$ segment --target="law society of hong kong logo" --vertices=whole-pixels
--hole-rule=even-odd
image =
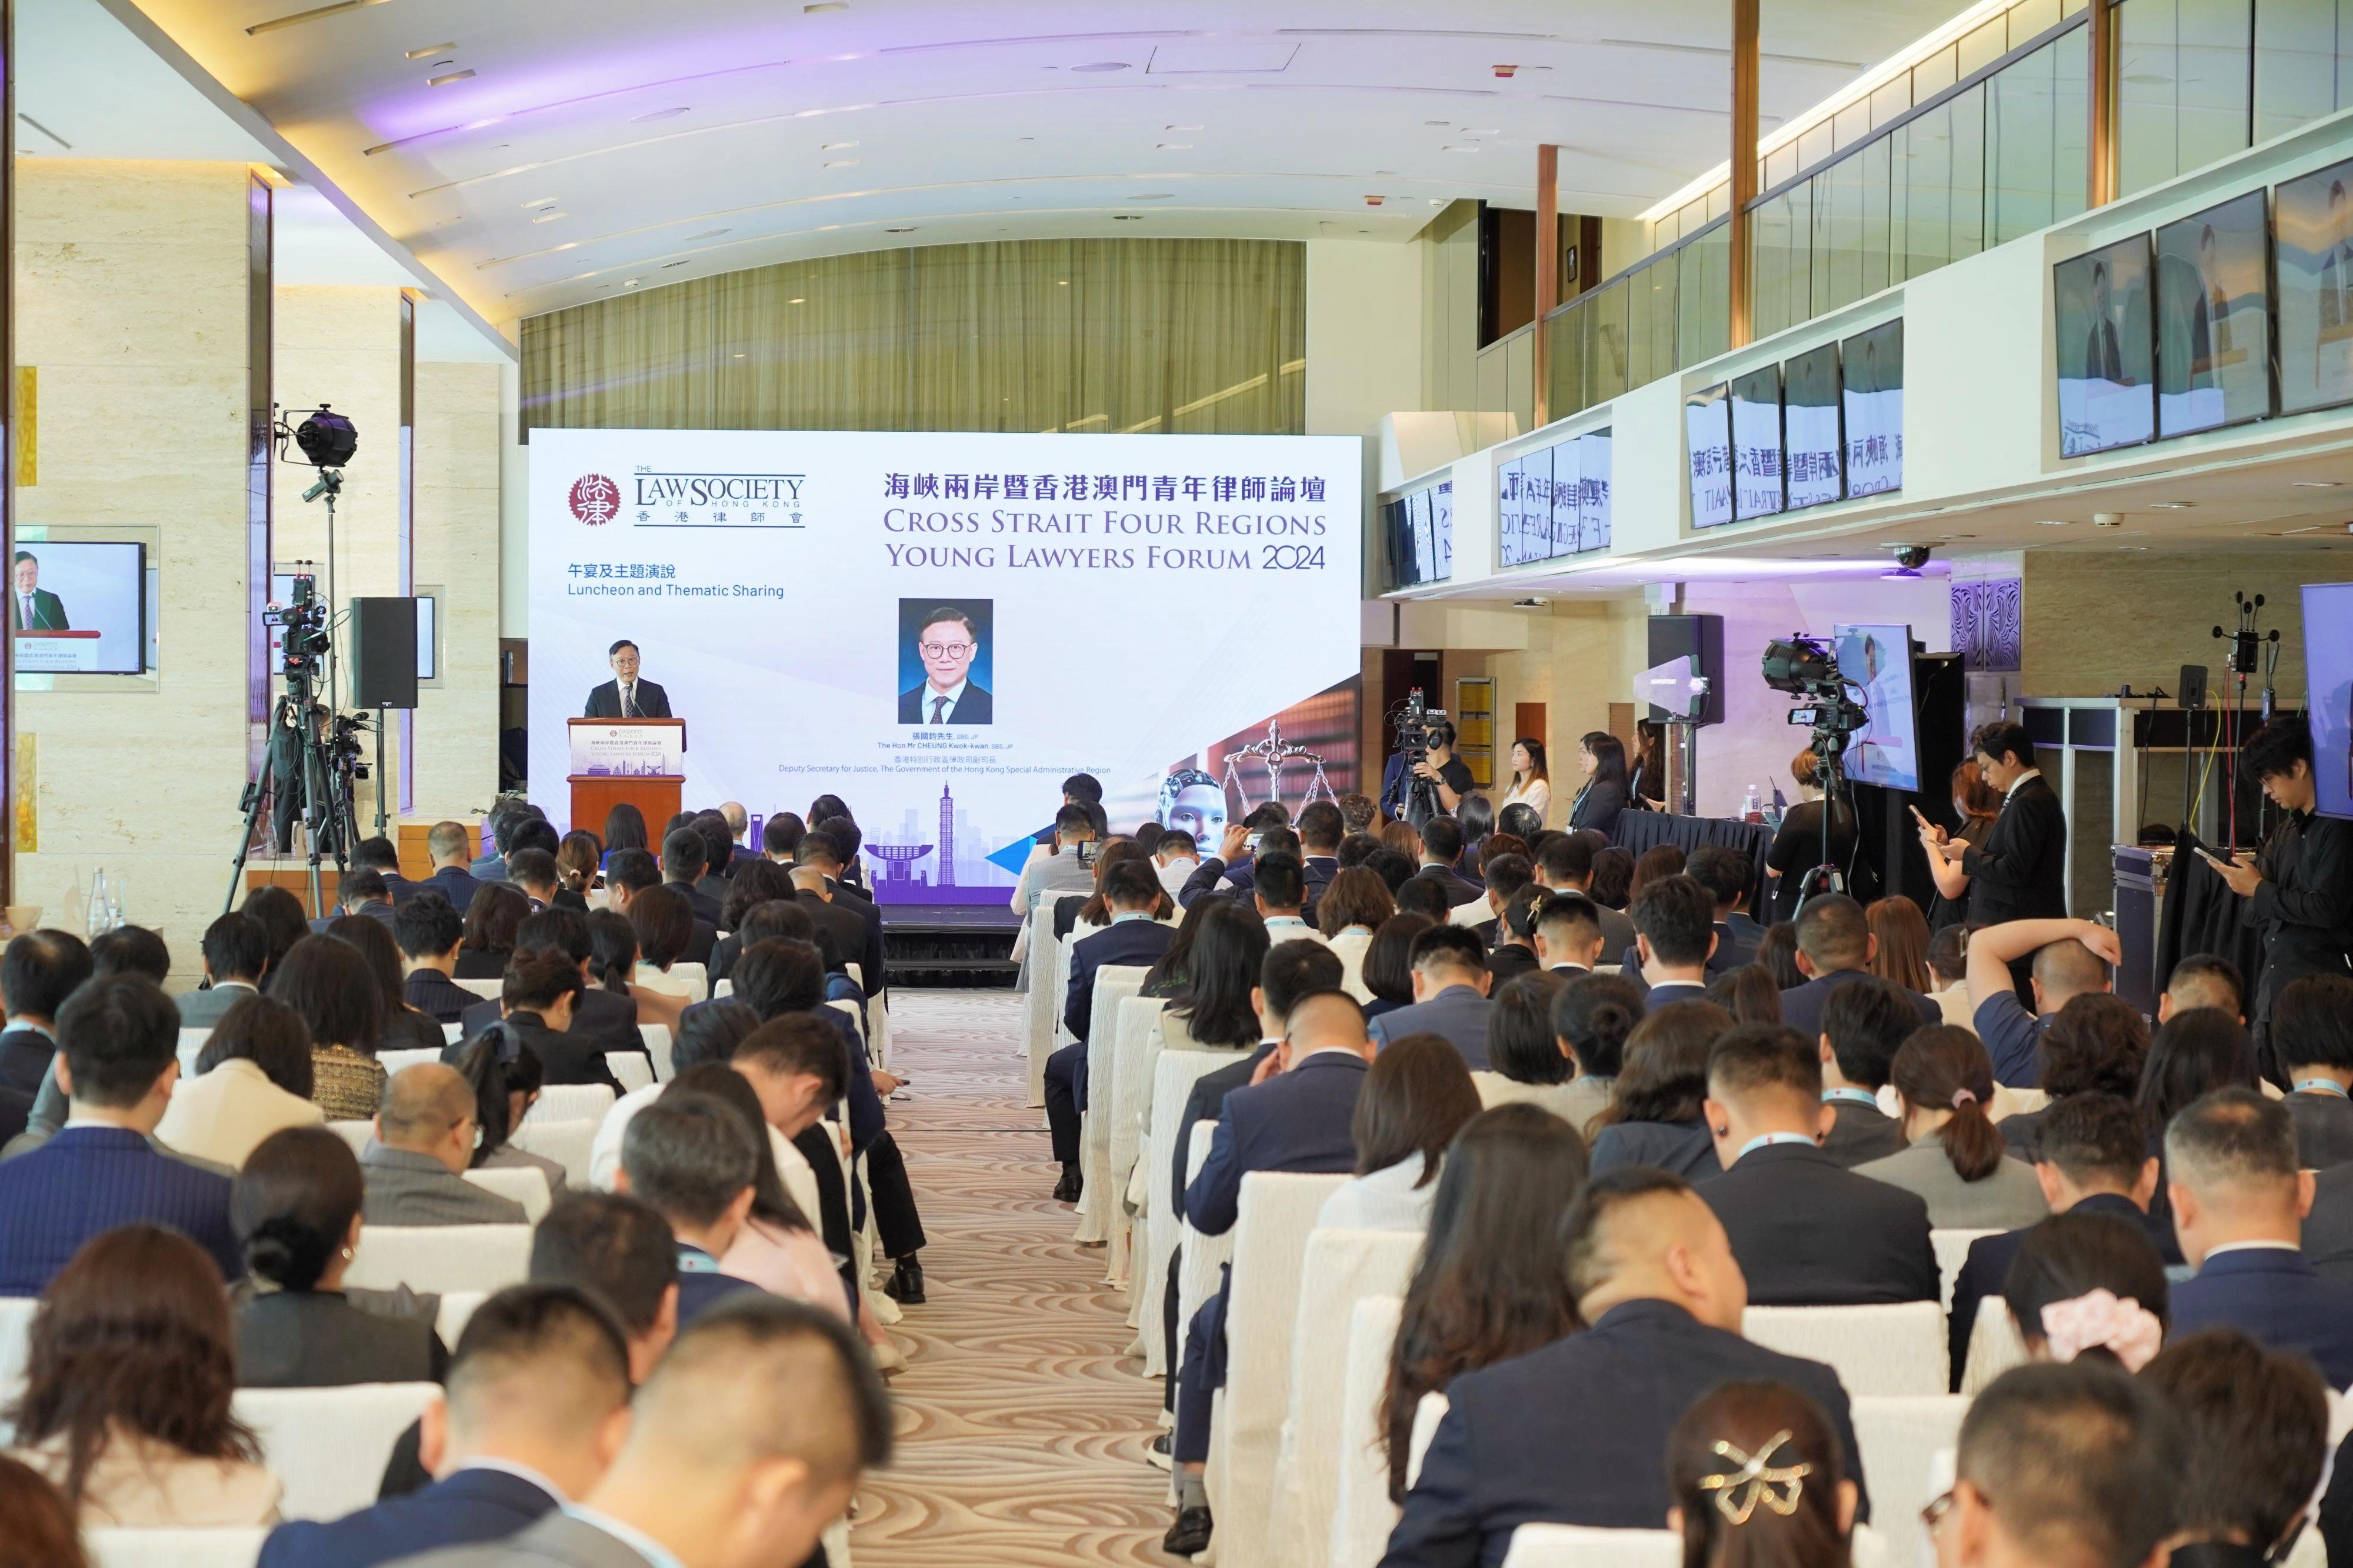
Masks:
[[[568,505],[575,518],[586,525],[596,526],[610,522],[617,516],[621,506],[621,493],[617,483],[605,475],[590,473],[576,479],[568,492]]]

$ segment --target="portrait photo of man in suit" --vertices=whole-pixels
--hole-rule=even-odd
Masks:
[[[641,655],[637,645],[626,638],[614,643],[607,654],[616,679],[595,687],[589,694],[583,716],[591,719],[611,719],[669,718],[673,717],[664,688],[640,678]]]
[[[912,637],[912,649],[925,679],[899,695],[899,723],[913,725],[986,725],[993,722],[993,697],[978,678],[988,659],[981,631],[989,616],[990,600],[934,605],[932,601],[900,601],[902,638]],[[902,680],[909,666],[904,647],[900,660]]]
[[[14,588],[10,602],[11,631],[61,631],[70,629],[67,614],[58,595],[38,587],[39,560],[32,552],[19,550],[14,556]]]

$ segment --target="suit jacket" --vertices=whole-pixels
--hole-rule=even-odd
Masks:
[[[1646,988],[1644,994],[1646,1010],[1655,1010],[1679,1002],[1704,1001],[1707,999],[1707,986],[1689,982],[1669,982]]]
[[[1875,1107],[1847,1100],[1831,1100],[1837,1118],[1821,1148],[1841,1166],[1850,1169],[1901,1152],[1907,1146],[1901,1121],[1887,1116]]]
[[[1767,1379],[1789,1384],[1810,1396],[1829,1418],[1845,1453],[1847,1473],[1862,1489],[1865,1484],[1846,1392],[1830,1366],[1778,1353],[1704,1323],[1670,1301],[1642,1300],[1620,1303],[1590,1326],[1522,1357],[1463,1373],[1446,1390],[1450,1401],[1381,1562],[1382,1568],[1499,1568],[1519,1525],[1539,1521],[1617,1529],[1659,1530],[1671,1502],[1662,1458],[1673,1426],[1691,1406],[1725,1380]],[[1857,1517],[1868,1518],[1867,1490]]]
[[[2322,1170],[2316,1174],[2315,1202],[2302,1226],[2302,1248],[2306,1257],[2324,1277],[2353,1287],[2353,1165],[2339,1165]]]
[[[1975,924],[1996,924],[2016,920],[2064,918],[2067,826],[2061,804],[2048,783],[2039,775],[2022,782],[2009,796],[1982,844],[1963,849],[1962,868],[1970,878],[1969,915]]]
[[[1186,1213],[1197,1231],[1213,1236],[1230,1230],[1236,1220],[1242,1176],[1255,1171],[1345,1173],[1354,1169],[1356,1155],[1352,1127],[1355,1107],[1369,1065],[1361,1058],[1345,1051],[1319,1051],[1295,1063],[1290,1071],[1229,1094],[1205,1163],[1186,1194]]]
[[[649,1055],[649,1049],[637,1022],[637,1005],[632,997],[593,986],[577,996],[568,1037],[589,1047],[599,1059],[607,1053],[628,1051]],[[494,999],[470,1000],[460,1017],[461,1037],[469,1039],[500,1019],[500,1002]]]
[[[1630,797],[1624,786],[1597,779],[1587,782],[1573,800],[1567,827],[1570,831],[1592,829],[1614,838],[1619,819],[1629,806]]]
[[[2296,1136],[2299,1162],[2306,1169],[2324,1170],[2353,1160],[2353,1101],[2341,1095],[2318,1090],[2290,1093],[2284,1102],[2291,1116]]]
[[[258,988],[239,983],[222,983],[206,989],[185,993],[174,998],[183,1028],[207,1028],[213,1026],[238,1001],[259,994]],[[1,1042],[8,1037],[0,1036]]]
[[[1536,956],[1531,948],[1514,942],[1504,942],[1493,947],[1489,955],[1488,969],[1493,980],[1490,992],[1498,989],[1512,978],[1538,970],[1539,965]]]
[[[501,1469],[462,1468],[421,1490],[390,1499],[332,1521],[303,1521],[281,1524],[266,1539],[257,1568],[364,1568],[440,1549],[505,1541],[553,1512],[561,1500],[533,1482]]]
[[[618,680],[608,680],[592,689],[584,710],[583,717],[593,719],[619,719],[622,715]],[[633,700],[639,718],[670,718],[673,716],[664,689],[658,684],[640,679],[634,685]]]
[[[682,894],[687,898],[693,919],[701,925],[706,924],[712,927],[715,942],[718,923],[723,912],[722,900],[704,890],[699,883],[667,880],[664,885]],[[708,962],[689,958],[690,962]]]
[[[716,1261],[703,1249],[681,1241],[677,1245],[680,1266],[677,1318],[681,1332],[690,1326],[694,1318],[712,1306],[741,1291],[759,1291],[761,1288],[748,1280],[719,1272]]]
[[[504,1540],[478,1539],[475,1543],[450,1546],[408,1559],[403,1568],[657,1568],[641,1552],[608,1531],[557,1509],[552,1509],[528,1528]],[[684,1318],[682,1291],[681,1319]]]
[[[56,1050],[52,1037],[37,1029],[19,1026],[0,1031],[0,1087],[29,1095],[37,1095]]]
[[[322,1107],[311,1100],[290,1093],[269,1080],[259,1064],[247,1058],[229,1058],[200,1076],[179,1079],[155,1136],[176,1151],[214,1161],[233,1170],[240,1167],[259,1143],[276,1132],[293,1127],[321,1125],[325,1119]]]
[[[12,582],[7,590],[11,630],[69,630],[70,626],[59,597],[52,592],[37,588],[33,592],[33,615],[30,628],[25,626],[21,595],[16,593]]]
[[[63,1130],[36,1151],[0,1165],[0,1296],[37,1296],[86,1240],[101,1232],[132,1223],[155,1223],[184,1233],[210,1253],[227,1280],[243,1278],[242,1253],[229,1225],[229,1180],[158,1152],[138,1132],[109,1127],[79,1127]]]
[[[1172,1153],[1172,1213],[1180,1222],[1186,1215],[1187,1175],[1193,1128],[1199,1121],[1221,1121],[1225,1101],[1233,1091],[1249,1087],[1260,1063],[1275,1047],[1268,1041],[1246,1052],[1235,1053],[1238,1059],[1197,1079],[1189,1090]]]
[[[1482,1070],[1487,1067],[1486,1046],[1488,1021],[1493,1003],[1470,986],[1449,986],[1427,1001],[1402,1006],[1372,1021],[1367,1029],[1377,1049],[1412,1034],[1430,1032],[1443,1036],[1457,1047],[1472,1071]]]
[[[503,1019],[504,1026],[531,1047],[543,1067],[543,1082],[549,1085],[603,1085],[612,1089],[617,1099],[627,1091],[612,1073],[596,1037],[550,1029],[537,1015],[520,1011]],[[443,1059],[454,1066],[469,1042],[463,1041],[444,1047]]]
[[[1855,980],[1869,977],[1864,970],[1835,971],[1779,993],[1782,1024],[1796,1029],[1810,1042],[1818,1041],[1821,1034],[1821,1009],[1831,992]],[[1942,1024],[1942,1009],[1933,997],[1908,989],[1904,993],[1914,1001],[1922,1026]]]
[[[1467,879],[1452,868],[1440,865],[1423,865],[1409,880],[1435,882],[1445,894],[1450,907],[1457,907],[1484,899],[1486,895],[1483,884]]]
[[[2316,1363],[2332,1389],[2353,1385],[2353,1287],[2321,1275],[2299,1250],[2260,1248],[2210,1255],[2194,1277],[2171,1287],[2169,1337],[2179,1339],[2211,1326],[2239,1328],[2270,1349],[2303,1352]]]
[[[1596,903],[1603,941],[1596,967],[1623,964],[1627,954],[1635,952],[1636,934],[1630,917],[1624,911]]]
[[[1096,975],[1103,966],[1148,966],[1159,960],[1175,938],[1175,929],[1147,918],[1129,920],[1115,919],[1112,925],[1074,943],[1071,954],[1071,973],[1064,1016],[1065,1024],[1081,1042],[1086,1041],[1092,1016]]]
[[[1625,1165],[1651,1165],[1699,1183],[1720,1174],[1722,1168],[1707,1130],[1700,1121],[1684,1123],[1623,1121],[1601,1129],[1592,1141],[1589,1165],[1590,1176]]]
[[[1750,1151],[1725,1173],[1695,1188],[1723,1223],[1747,1281],[1750,1302],[1763,1306],[1873,1304],[1940,1300],[1941,1287],[1926,1205],[1918,1195],[1847,1171],[1819,1148],[1807,1144],[1770,1144]]]
[[[2000,1296],[2030,1227],[2022,1227],[1973,1241],[1961,1268],[1957,1272],[1949,1318],[1949,1359],[1952,1392],[1960,1391],[1970,1335],[1985,1298]],[[2128,1198],[2120,1194],[2102,1193],[2083,1197],[2069,1212],[2109,1215],[2139,1226],[2148,1226],[2150,1217]]]
[[[1718,940],[1716,946],[1705,963],[1705,973],[1711,981],[1752,961],[1762,933],[1753,921],[1746,922],[1751,931],[1744,932],[1727,921],[1717,921],[1713,925]],[[1648,984],[1641,971],[1639,949],[1630,943],[1620,955],[1620,976],[1647,993]],[[1734,921],[1746,921],[1746,917],[1735,914]]]
[[[427,879],[412,882],[405,881],[395,885],[396,902],[403,902],[423,891],[435,890],[441,892],[460,914],[466,910],[475,894],[483,884],[462,868],[449,866],[441,868]]]
[[[1964,1181],[1952,1163],[1940,1139],[1933,1133],[1915,1141],[1895,1154],[1855,1167],[1855,1173],[1915,1193],[1927,1204],[1932,1227],[1948,1229],[1987,1229],[2027,1226],[2048,1215],[2048,1207],[2032,1168],[2021,1161],[1998,1160],[1991,1173],[1977,1181]]]
[[[365,1310],[351,1303],[340,1291],[278,1291],[255,1295],[237,1309],[235,1325],[238,1384],[249,1387],[324,1387],[372,1383],[438,1382],[446,1375],[447,1357],[430,1316],[398,1317]]]
[[[859,916],[864,927],[861,949],[841,954],[845,962],[857,962],[860,967],[860,984],[869,998],[881,995],[885,989],[887,962],[882,918],[878,906],[867,890],[845,880],[828,879],[828,889],[834,896],[834,905],[844,907]]]
[[[949,725],[974,725],[993,723],[993,700],[990,691],[968,680],[964,691],[944,721]],[[931,695],[927,682],[900,693],[898,721],[902,724],[923,724],[928,721]]]
[[[524,1224],[528,1220],[522,1205],[455,1175],[433,1157],[380,1144],[371,1138],[360,1156],[364,1182],[363,1221],[366,1226],[420,1226],[472,1224]]]
[[[459,1022],[467,1012],[484,1000],[478,994],[459,985],[438,970],[419,969],[406,976],[403,999],[407,1005],[427,1015],[442,1025]],[[499,1004],[491,1002],[494,1012]]]
[[[828,901],[814,890],[797,890],[794,896],[831,946],[831,956],[839,963],[860,963],[862,981],[871,996],[881,989],[881,976],[871,972],[868,944],[868,928],[865,919],[847,898]]]

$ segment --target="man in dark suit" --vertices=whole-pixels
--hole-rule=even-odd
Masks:
[[[607,858],[606,877],[611,910],[625,915],[634,896],[649,889],[665,885],[678,879],[666,875],[667,851],[663,861],[644,850],[613,851]],[[692,934],[680,961],[703,963],[707,970],[718,936],[715,921],[694,914]],[[688,898],[691,911],[693,897],[682,887],[680,894]],[[581,930],[586,937],[585,917]],[[700,847],[694,852],[699,862]]]
[[[632,1384],[629,1337],[611,1308],[579,1286],[522,1283],[492,1294],[472,1312],[453,1352],[444,1394],[428,1405],[418,1430],[417,1458],[437,1480],[418,1492],[392,1495],[336,1521],[292,1521],[272,1531],[259,1556],[260,1568],[364,1568],[445,1547],[505,1539],[594,1488],[626,1436]]]
[[[2284,1108],[2249,1089],[2212,1090],[2176,1115],[2166,1130],[2164,1142],[2168,1195],[2184,1257],[2199,1273],[2171,1289],[2171,1333],[2184,1336],[2212,1326],[2236,1327],[2273,1349],[2301,1351],[2311,1357],[2334,1389],[2353,1384],[2353,1288],[2319,1274],[2300,1250],[2300,1224],[2313,1203],[2314,1175],[2298,1168],[2294,1125]]]
[[[1295,829],[1300,840],[1306,892],[1305,906],[1311,919],[1315,904],[1339,869],[1338,849],[1347,829],[1337,805],[1325,799],[1307,805],[1299,813]]]
[[[721,1102],[710,1097],[666,1096],[637,1111],[622,1137],[622,1169],[628,1193],[661,1214],[677,1237],[679,1266],[678,1324],[682,1333],[705,1311],[738,1291],[765,1295],[756,1284],[720,1272],[717,1265],[741,1232],[752,1206],[758,1159],[750,1131]]]
[[[167,1109],[177,1074],[178,1011],[151,979],[123,972],[89,980],[66,1002],[57,1016],[58,1082],[69,1098],[69,1123],[37,1151],[0,1165],[0,1296],[37,1296],[91,1236],[125,1225],[153,1222],[179,1231],[205,1248],[229,1281],[243,1278],[242,1250],[229,1223],[229,1180],[156,1152],[147,1141]]]
[[[2005,795],[1995,825],[1979,846],[1961,846],[1957,858],[1969,881],[1970,920],[1977,925],[1992,925],[2017,920],[2056,920],[2067,916],[2065,887],[2067,826],[2060,801],[2036,767],[2033,742],[2021,724],[1997,721],[1979,727],[1972,744],[1985,783]],[[1923,829],[1923,847],[1948,861],[1955,858],[1941,828]]]
[[[1458,868],[1465,846],[1461,826],[1451,816],[1433,818],[1420,829],[1423,847],[1421,865],[1413,879],[1435,883],[1444,894],[1450,907],[1457,907],[1482,899],[1484,890],[1482,885],[1460,874]]]
[[[1823,1152],[1846,1169],[1899,1152],[1908,1145],[1901,1121],[1879,1110],[1876,1092],[1888,1082],[1893,1057],[1905,1039],[1921,1026],[1916,1012],[1902,989],[1876,977],[1866,977],[1832,990],[1823,1004],[1819,1047],[1823,1080],[1822,1099],[1836,1117],[1821,1145]]]
[[[1869,976],[1867,966],[1876,951],[1876,938],[1870,932],[1862,906],[1846,894],[1810,897],[1796,921],[1797,965],[1809,978],[1805,984],[1780,993],[1781,1021],[1810,1040],[1821,1034],[1821,1008],[1832,990]],[[1933,998],[1906,989],[1923,1026],[1942,1023],[1942,1010]]]
[[[1546,892],[1535,910],[1532,935],[1539,967],[1569,981],[1593,972],[1605,944],[1599,918],[1605,911],[1584,894]]]
[[[1747,854],[1725,845],[1707,845],[1693,850],[1684,870],[1709,889],[1715,902],[1715,921],[1718,935],[1717,948],[1708,965],[1711,977],[1753,962],[1764,935],[1764,929],[1745,908],[1754,888],[1754,865]]]
[[[1537,881],[1551,891],[1575,893],[1590,899],[1595,837],[1577,832],[1552,834],[1535,854]],[[1626,912],[1595,904],[1602,939],[1598,963],[1601,965],[1619,965],[1626,951],[1633,946],[1636,933]]]
[[[843,879],[844,854],[834,833],[812,829],[802,836],[797,850],[798,865],[815,869],[822,879],[821,891],[828,904],[837,912],[831,923],[839,929],[839,940],[845,942],[839,956],[860,964],[860,983],[870,999],[885,994],[887,957],[882,918],[871,896]],[[848,924],[838,917],[846,914],[857,918],[858,934],[850,936]]]
[[[1969,937],[1966,973],[1974,1028],[1985,1044],[1997,1084],[2030,1089],[2042,1082],[2042,1038],[2052,1018],[2077,995],[2111,992],[2111,965],[2122,963],[2117,933],[2093,921],[2068,920],[2018,921],[1976,931]],[[2031,1011],[2018,996],[2014,976],[2021,963],[2029,964]]]
[[[1097,974],[1108,966],[1150,966],[1165,953],[1176,931],[1154,920],[1151,912],[1162,894],[1158,879],[1148,861],[1124,860],[1104,870],[1102,889],[1112,915],[1110,926],[1079,941],[1071,947],[1070,980],[1062,1018],[1076,1042],[1050,1054],[1045,1068],[1044,1096],[1054,1156],[1062,1171],[1052,1195],[1057,1202],[1076,1202],[1082,1194],[1080,1118],[1089,1109],[1087,1053]]]
[[[510,957],[502,980],[501,1022],[512,1043],[529,1046],[539,1058],[546,1084],[600,1084],[613,1089],[617,1099],[627,1091],[614,1076],[597,1038],[573,1032],[575,1006],[588,992],[576,966],[562,952],[542,947],[518,950]],[[453,1062],[467,1046],[463,1040],[446,1048],[443,1058]]]
[[[1370,1036],[1376,1049],[1413,1034],[1428,1032],[1440,1034],[1455,1045],[1472,1071],[1485,1069],[1487,1019],[1492,1007],[1488,994],[1493,982],[1482,945],[1468,927],[1440,924],[1418,933],[1409,947],[1409,959],[1415,1001],[1371,1021]]]
[[[1534,865],[1526,856],[1506,853],[1482,861],[1481,873],[1484,884],[1482,899],[1473,904],[1459,907],[1451,916],[1458,921],[1470,921],[1470,928],[1491,951],[1510,935],[1504,914],[1514,899],[1534,883]],[[1473,920],[1465,910],[1475,911],[1480,918]]]
[[[650,1053],[637,1023],[637,1005],[631,997],[588,984],[587,970],[592,952],[586,918],[580,912],[559,907],[528,916],[517,929],[516,953],[543,951],[561,953],[581,976],[585,989],[576,994],[567,1036],[600,1059],[607,1054],[626,1051],[646,1056],[650,1065]],[[470,1000],[459,1020],[464,1038],[470,1038],[502,1017],[502,999]]]
[[[862,915],[846,896],[838,899],[828,892],[823,872],[811,864],[797,865],[792,873],[796,902],[807,912],[830,962],[860,962],[861,974],[866,969],[868,927]]]
[[[2114,1095],[2083,1093],[2063,1097],[2042,1112],[2033,1164],[2050,1211],[2105,1214],[2145,1227],[2158,1176],[2158,1161],[2149,1153],[2137,1114],[2129,1101]],[[1973,1241],[1955,1280],[1949,1320],[1949,1359],[1952,1391],[1960,1391],[1969,1342],[1984,1300],[1999,1298],[2028,1232],[2019,1228]]]
[[[1569,1285],[1585,1328],[1531,1353],[1458,1376],[1446,1390],[1449,1403],[1380,1563],[1383,1568],[1500,1568],[1519,1525],[1546,1521],[1599,1528],[1657,1530],[1672,1502],[1662,1460],[1673,1427],[1691,1406],[1726,1380],[1772,1380],[1804,1391],[1830,1420],[1859,1493],[1864,1481],[1846,1392],[1831,1368],[1756,1346],[1740,1334],[1748,1292],[1723,1226],[1681,1178],[1650,1167],[1630,1165],[1594,1178],[1567,1215]],[[1867,1498],[1857,1497],[1857,1518],[1868,1518]]]
[[[1255,891],[1255,855],[1262,853],[1302,853],[1302,846],[1281,805],[1270,801],[1254,808],[1240,822],[1229,824],[1223,830],[1217,854],[1202,856],[1176,896],[1178,906],[1187,909],[1204,892],[1219,891],[1246,899]],[[1258,840],[1254,850],[1250,840]]]
[[[626,639],[614,643],[607,656],[616,678],[591,689],[582,716],[592,719],[665,719],[672,717],[666,692],[660,686],[639,679],[640,652],[634,643]]]
[[[427,833],[427,847],[434,868],[430,877],[410,886],[411,894],[427,889],[438,890],[462,916],[475,893],[484,884],[477,880],[468,868],[472,856],[464,825],[446,820],[436,824]]]
[[[39,564],[36,554],[20,549],[14,557],[15,589],[10,603],[11,631],[60,631],[71,629],[60,599],[55,593],[37,587]]]
[[[985,725],[993,722],[993,701],[990,692],[971,680],[970,674],[978,648],[978,634],[968,613],[944,605],[934,611],[919,631],[917,649],[926,674],[926,681],[900,694],[898,720],[901,724],[938,725]]]
[[[340,879],[337,889],[338,904],[326,914],[312,920],[309,926],[314,933],[323,934],[333,920],[346,914],[373,919],[391,929],[396,908],[391,881],[382,872],[356,865]]]
[[[1926,1202],[1915,1194],[1846,1171],[1819,1146],[1835,1117],[1822,1100],[1819,1047],[1787,1026],[1750,1025],[1735,1026],[1711,1047],[1704,1114],[1724,1171],[1696,1189],[1724,1224],[1755,1302],[1776,1306],[1873,1304],[1939,1300],[1940,1283]]]
[[[353,862],[354,868],[373,870],[382,878],[386,894],[396,904],[409,896],[414,885],[401,874],[398,852],[391,839],[382,837],[372,837],[360,841],[353,850]]]
[[[1676,1002],[1705,1000],[1709,980],[1708,963],[1720,940],[1714,922],[1715,900],[1707,889],[1689,874],[1679,874],[1650,883],[1634,900],[1629,912],[1637,934],[1636,957],[1646,991],[1646,1007],[1654,1010]]]
[[[662,841],[659,864],[664,884],[675,888],[688,899],[695,921],[711,925],[716,931],[723,910],[721,900],[700,886],[707,863],[707,847],[703,835],[689,825],[669,834]]]
[[[2280,990],[2273,1005],[2269,1037],[2275,1060],[2286,1068],[2294,1088],[2284,1101],[2295,1127],[2300,1164],[2306,1169],[2325,1170],[2353,1159],[2353,976],[2311,973],[2298,977]]]
[[[463,922],[453,907],[438,895],[413,898],[397,907],[393,933],[405,959],[404,1002],[443,1024],[457,1023],[480,998],[473,992],[456,984],[451,976],[462,941]]]
[[[266,931],[252,917],[232,910],[215,919],[205,930],[201,948],[206,988],[183,994],[177,1001],[182,1028],[212,1027],[237,1001],[259,994],[260,977],[268,961],[269,942]]]
[[[1342,990],[1310,993],[1288,1013],[1274,1076],[1229,1095],[1202,1168],[1187,1189],[1186,1213],[1197,1232],[1222,1236],[1236,1224],[1243,1176],[1253,1172],[1346,1173],[1354,1168],[1353,1113],[1374,1051],[1358,1004]],[[1178,1376],[1172,1451],[1179,1491],[1178,1514],[1162,1545],[1180,1557],[1204,1550],[1213,1528],[1203,1479],[1209,1447],[1211,1406],[1215,1391],[1224,1385],[1226,1304],[1230,1288],[1229,1280],[1196,1315],[1187,1338]]]
[[[16,935],[0,953],[0,1005],[6,1012],[6,1027],[0,1031],[0,1087],[30,1096],[37,1094],[56,1050],[56,1016],[68,998],[92,974],[93,962],[85,942],[65,931],[45,928]]]

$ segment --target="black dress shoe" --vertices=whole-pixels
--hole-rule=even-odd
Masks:
[[[1064,1166],[1062,1174],[1052,1193],[1053,1201],[1066,1203],[1077,1203],[1081,1198],[1082,1187],[1082,1179],[1077,1165]]]
[[[1163,1538],[1163,1551],[1177,1556],[1190,1557],[1207,1549],[1211,1540],[1213,1526],[1211,1510],[1206,1505],[1181,1510],[1175,1523]]]
[[[1172,1468],[1171,1435],[1164,1431],[1154,1438],[1148,1447],[1145,1457],[1148,1463],[1164,1471],[1167,1471]]]
[[[922,1267],[916,1257],[912,1254],[897,1259],[893,1276],[882,1285],[883,1293],[902,1305],[921,1305],[926,1302]]]

